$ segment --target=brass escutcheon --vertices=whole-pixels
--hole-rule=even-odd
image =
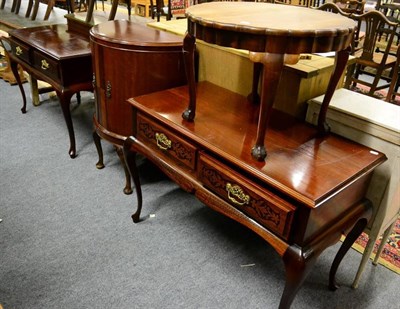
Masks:
[[[46,70],[50,68],[50,67],[49,63],[45,60],[43,60],[45,59],[41,60],[41,68],[44,70]]]
[[[106,88],[106,98],[109,99],[111,98],[111,92],[112,88],[111,83],[110,81],[107,81]]]
[[[16,49],[16,55],[19,56],[23,54],[23,51],[21,47],[19,46],[17,46]]]
[[[163,150],[169,150],[167,149],[171,148],[171,140],[168,139],[165,134],[161,133],[157,133],[156,132],[155,137],[157,144],[158,147]]]
[[[236,185],[233,185],[229,183],[227,183],[226,186],[226,191],[228,192],[228,196],[229,200],[233,202],[233,203],[241,206],[245,204],[249,204],[250,200],[250,197],[244,193],[240,186]]]

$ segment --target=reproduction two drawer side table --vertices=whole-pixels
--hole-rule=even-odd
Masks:
[[[139,222],[142,205],[142,195],[135,157],[139,153],[151,160],[168,176],[185,190],[193,194],[206,205],[246,226],[258,234],[276,250],[283,260],[286,272],[286,283],[279,308],[289,308],[295,296],[318,257],[326,248],[338,242],[343,231],[350,231],[331,267],[330,288],[336,289],[335,274],[342,258],[366,226],[371,214],[370,203],[365,196],[373,170],[387,159],[384,154],[332,134],[320,137],[316,128],[279,111],[272,110],[269,133],[264,140],[270,151],[266,162],[255,161],[250,150],[256,139],[258,107],[242,96],[207,82],[199,82],[197,86],[197,114],[195,122],[183,121],[180,113],[190,99],[187,85],[129,99],[133,109],[134,121],[134,134],[124,142],[124,154],[135,184],[138,204],[136,212],[131,216],[134,222]]]
[[[26,114],[26,97],[18,72],[18,64],[31,75],[32,78],[45,81],[53,87],[57,94],[68,130],[70,142],[69,154],[71,158],[75,158],[76,152],[75,136],[70,111],[70,102],[73,95],[82,91],[93,91],[92,80],[92,63],[89,40],[83,36],[67,30],[67,25],[50,25],[36,27],[11,30],[9,39],[11,47],[11,51],[9,54],[11,68],[17,80],[23,99],[23,106],[21,111]]]
[[[332,264],[329,281],[330,288],[336,289],[335,275],[342,258],[365,227],[371,215],[370,203],[365,196],[373,170],[386,160],[385,154],[326,132],[325,114],[334,91],[348,60],[355,22],[339,15],[306,8],[265,3],[211,2],[192,6],[187,9],[188,32],[184,40],[189,85],[128,99],[133,109],[134,134],[124,141],[124,154],[137,190],[137,211],[131,216],[134,222],[139,222],[142,205],[142,195],[135,157],[138,153],[147,157],[186,191],[193,194],[206,205],[248,227],[258,234],[276,250],[283,260],[286,272],[286,283],[280,303],[281,309],[290,307],[295,296],[320,254],[328,247],[339,241],[342,233],[350,231]],[[325,52],[336,51],[335,68],[329,83],[316,128],[272,108],[283,65],[297,62],[301,53]],[[249,99],[207,82],[195,83],[194,69],[195,39],[222,46],[250,50],[250,58],[262,72],[260,105],[254,103],[255,90]]]
[[[98,169],[104,167],[100,137],[113,144],[125,169],[126,183],[124,191],[127,195],[132,192],[129,173],[126,168],[122,152],[122,145],[124,140],[133,133],[133,116],[131,106],[125,101],[131,97],[186,84],[186,78],[183,60],[183,38],[176,35],[124,20],[116,20],[99,24],[93,27],[90,32],[90,39],[93,58],[95,97],[94,131],[93,135],[100,159],[96,165]]]

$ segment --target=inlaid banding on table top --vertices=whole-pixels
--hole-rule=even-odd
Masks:
[[[329,36],[344,35],[352,33],[356,24],[353,20],[343,16],[329,12],[321,11],[305,7],[291,6],[267,3],[231,2],[213,2],[211,3],[204,3],[190,7],[186,10],[186,14],[189,19],[202,25],[229,30],[241,31],[264,34],[275,33],[279,31],[280,35],[286,34],[292,36]]]
[[[146,51],[153,50],[159,51],[161,49],[171,51],[175,49],[180,52],[182,48],[182,37],[165,31],[158,30],[151,28],[146,25],[137,24],[127,20],[113,20],[115,21],[97,24],[89,31],[92,38],[96,40],[106,40],[108,44],[116,44],[116,46],[122,46],[126,49],[145,49]]]
[[[337,51],[347,48],[350,44],[354,34],[356,23],[352,20],[341,15],[309,8],[293,6],[264,3],[234,2],[209,2],[189,7],[186,12],[188,19],[188,32],[197,38],[213,44],[258,52],[298,54],[303,53]]]

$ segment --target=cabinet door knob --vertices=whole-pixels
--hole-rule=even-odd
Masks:
[[[226,191],[228,192],[228,196],[229,200],[233,202],[233,203],[241,206],[245,204],[249,204],[250,200],[250,197],[244,193],[240,186],[236,185],[233,185],[229,183],[227,183],[226,186]]]
[[[156,132],[155,137],[157,144],[158,147],[163,150],[168,150],[170,147],[171,149],[171,144],[172,144],[171,140],[168,139],[165,134],[161,133],[157,133]]]
[[[106,90],[106,96],[109,100],[111,97],[111,91],[112,89],[110,81],[107,81]]]

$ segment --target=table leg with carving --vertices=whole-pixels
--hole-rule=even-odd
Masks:
[[[14,61],[11,60],[11,56],[10,58],[10,66],[12,71],[14,75],[21,93],[23,100],[23,105],[21,109],[22,114],[23,113],[26,113],[26,97],[24,89],[22,85],[22,83],[18,70],[18,63]]]
[[[96,168],[99,169],[103,169],[104,167],[103,157],[103,153],[101,144],[101,140],[99,136],[96,131],[95,129],[93,132],[93,137],[94,143],[96,147],[99,158],[98,162],[96,164]]]
[[[262,63],[259,63],[255,62],[253,66],[253,74],[252,89],[251,93],[247,96],[248,101],[253,103],[254,104],[259,104],[260,102],[260,97],[258,93],[258,90],[259,80],[263,67]]]
[[[70,145],[69,154],[71,158],[75,158],[76,156],[76,147],[75,138],[72,120],[70,109],[70,103],[72,96],[75,93],[71,91],[56,91],[59,99],[62,111],[67,127],[70,141]]]
[[[328,108],[330,102],[339,81],[346,67],[349,56],[351,51],[350,45],[347,49],[337,52],[335,58],[334,70],[333,71],[322,103],[320,112],[318,120],[318,133],[321,135],[328,133],[330,129],[326,121],[326,115]]]
[[[137,205],[137,209],[135,213],[131,216],[134,223],[140,222],[140,215],[142,207],[142,196],[141,185],[139,177],[139,174],[136,162],[136,158],[137,154],[133,147],[135,141],[133,137],[128,137],[125,141],[123,147],[123,152],[126,164],[129,172],[133,180],[136,189]]]
[[[336,283],[335,276],[340,263],[348,251],[354,243],[364,230],[367,225],[368,221],[366,218],[361,218],[355,225],[349,234],[348,234],[339,250],[332,264],[329,277],[329,288],[334,291],[340,286]]]
[[[263,69],[261,91],[260,107],[257,131],[256,142],[252,149],[252,157],[259,161],[263,161],[267,155],[264,143],[265,136],[268,123],[278,86],[279,81],[281,76],[284,64],[288,63],[293,64],[297,63],[300,55],[290,55],[266,53],[249,52],[250,60],[256,63],[263,63]]]
[[[188,33],[187,33],[184,39],[183,46],[184,57],[185,65],[185,69],[188,82],[189,90],[189,105],[187,109],[183,112],[182,117],[189,121],[193,121],[195,117],[196,104],[196,100],[195,69],[195,44],[196,38]]]
[[[131,181],[129,171],[126,163],[124,157],[122,148],[118,146],[114,146],[122,165],[123,166],[126,179],[126,183],[125,187],[123,191],[126,195],[132,194]]]
[[[282,258],[285,266],[286,274],[286,281],[284,291],[280,300],[279,309],[285,309],[290,307],[298,291],[307,277],[309,273],[312,269],[316,261],[318,256],[314,254],[309,255],[309,259],[306,254],[303,250],[305,249],[299,247],[296,245],[292,245],[287,249]]]

